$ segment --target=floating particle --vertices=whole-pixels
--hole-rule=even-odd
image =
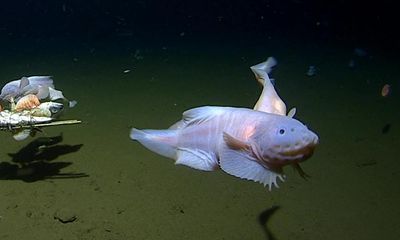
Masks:
[[[381,95],[382,97],[386,97],[390,94],[391,90],[391,86],[389,84],[385,84],[382,88],[381,91]]]
[[[128,73],[132,70],[129,69],[127,69],[122,72],[126,74]]]
[[[317,70],[316,66],[312,65],[310,66],[309,66],[307,71],[306,74],[307,76],[311,77],[316,75]]]

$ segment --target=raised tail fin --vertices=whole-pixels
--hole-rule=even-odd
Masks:
[[[273,67],[277,65],[277,60],[273,57],[269,57],[266,61],[250,67],[253,72],[255,75],[257,80],[263,85],[264,85],[264,79],[265,81],[267,77],[268,79],[268,74],[271,72]]]

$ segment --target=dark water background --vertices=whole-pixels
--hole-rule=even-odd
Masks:
[[[67,97],[78,100],[79,104],[65,113],[64,118],[83,120],[84,124],[51,128],[22,142],[15,142],[6,131],[1,133],[0,170],[0,239],[398,239],[400,235],[399,209],[400,191],[400,165],[397,152],[400,145],[399,110],[400,73],[397,16],[392,0],[369,3],[362,1],[218,1],[16,1],[4,3],[0,9],[0,80],[2,84],[23,76],[52,75],[56,85]],[[180,118],[182,111],[196,106],[209,105],[252,107],[261,92],[249,68],[270,56],[276,57],[279,63],[273,73],[277,90],[289,108],[297,107],[296,117],[320,135],[321,143],[314,156],[302,165],[311,178],[306,182],[289,168],[285,169],[289,178],[271,193],[258,184],[234,178],[222,172],[202,172],[174,165],[172,161],[150,152],[128,138],[130,128],[166,128]],[[390,84],[392,91],[388,97],[381,97],[380,92],[383,84]],[[305,73],[310,65],[317,66],[317,75],[308,78]],[[356,47],[366,52],[365,57],[353,54]],[[356,65],[353,69],[348,64],[352,59]],[[59,218],[72,221],[63,224]],[[45,142],[47,147],[38,149]]]

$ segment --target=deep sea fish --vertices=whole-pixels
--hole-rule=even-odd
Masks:
[[[54,88],[53,81],[50,76],[32,76],[30,77],[22,77],[21,79],[12,81],[6,84],[1,90],[0,99],[8,101],[14,100],[16,101],[20,98],[26,95],[31,94],[37,95],[39,99],[46,98],[49,94],[48,88]]]
[[[261,95],[253,109],[244,108],[209,106],[199,107],[185,111],[181,120],[174,124],[167,130],[141,130],[133,128],[130,133],[131,139],[138,141],[147,148],[163,156],[174,159],[176,164],[185,165],[198,170],[210,171],[220,169],[229,174],[240,178],[259,182],[271,190],[272,186],[278,186],[277,179],[284,181],[283,167],[287,165],[293,165],[303,177],[305,173],[301,170],[299,163],[310,157],[319,141],[317,135],[310,130],[301,122],[293,118],[295,113],[293,109],[287,114],[285,105],[276,92],[268,76],[271,66],[276,64],[276,60],[272,58],[251,68],[257,79],[264,87]]]
[[[63,95],[61,91],[55,89],[54,85],[53,80],[50,76],[33,76],[29,77],[22,77],[21,79],[12,81],[7,83],[2,89],[0,95],[0,101],[14,102],[27,95],[31,94],[36,95],[40,99],[45,99],[47,98],[52,101],[54,100],[63,99],[67,100]],[[76,101],[69,101],[69,106],[72,107],[76,105]]]

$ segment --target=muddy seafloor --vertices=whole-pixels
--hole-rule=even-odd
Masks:
[[[366,49],[369,55],[362,57],[353,55],[353,46],[341,46],[329,43],[312,45],[301,42],[270,39],[253,42],[206,39],[198,40],[183,36],[161,41],[144,41],[124,36],[106,41],[88,42],[58,40],[30,42],[26,40],[4,43],[0,77],[2,83],[29,75],[52,75],[56,85],[67,97],[78,101],[78,106],[66,111],[61,118],[82,120],[83,124],[48,128],[36,136],[21,142],[14,141],[8,132],[1,132],[0,169],[0,239],[239,239],[396,239],[399,235],[400,162],[396,159],[400,139],[399,86],[400,73],[397,60],[372,49]],[[296,117],[319,135],[320,143],[313,157],[301,165],[311,178],[306,182],[290,167],[285,168],[287,180],[271,192],[259,184],[235,178],[220,171],[202,172],[182,166],[175,166],[171,160],[155,154],[129,139],[130,128],[166,128],[179,119],[183,111],[196,106],[209,105],[252,107],[260,93],[260,89],[249,67],[262,61],[273,54],[279,63],[273,73],[277,91],[289,107],[297,107]],[[388,97],[382,97],[379,92],[385,83],[391,84],[392,92]],[[317,66],[317,75],[309,77],[305,74],[309,65]],[[353,69],[347,65],[352,58],[356,64]]]

